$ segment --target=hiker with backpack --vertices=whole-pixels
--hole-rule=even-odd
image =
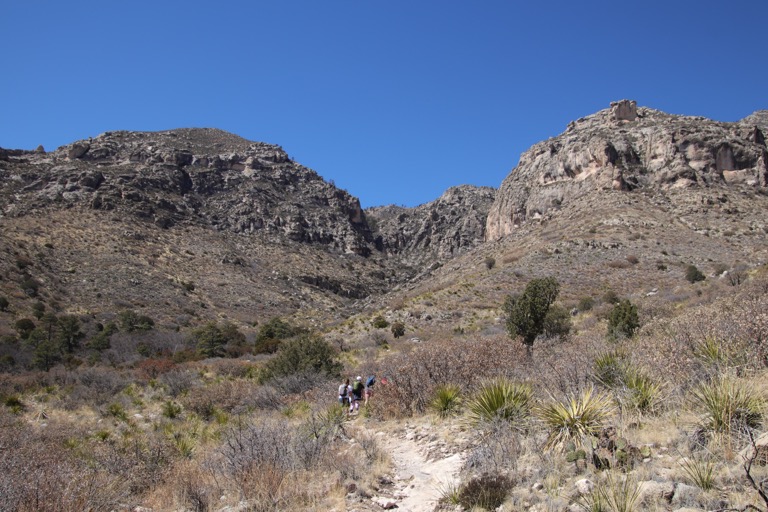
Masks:
[[[359,401],[363,398],[364,387],[361,376],[357,376],[355,382],[352,387],[352,392],[350,396],[350,403],[349,413],[358,412],[359,410]]]
[[[372,375],[367,378],[365,386],[364,397],[364,405],[368,406],[367,405],[369,399],[372,394],[372,388],[375,383],[375,376]]]
[[[339,402],[342,407],[348,405],[350,402],[350,394],[351,388],[349,379],[347,378],[344,383],[339,386],[338,394],[338,398]]]

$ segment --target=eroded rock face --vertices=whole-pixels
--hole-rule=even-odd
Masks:
[[[722,123],[699,117],[677,116],[642,107],[629,100],[612,103],[610,108],[571,123],[563,134],[535,145],[523,154],[518,165],[503,182],[489,213],[486,226],[486,240],[495,240],[507,235],[524,222],[545,217],[575,197],[610,189],[629,192],[642,189],[661,190],[676,188],[739,185],[768,187],[768,155],[763,131],[768,114],[759,112],[737,123]]]
[[[341,252],[368,255],[372,239],[358,200],[323,180],[317,173],[292,161],[279,146],[250,141],[217,129],[181,129],[162,132],[109,132],[89,140],[76,142],[50,153],[3,151],[0,175],[4,178],[0,203],[2,215],[15,216],[54,205],[86,205],[93,209],[122,211],[152,222],[163,228],[186,222],[206,223],[217,229],[246,234],[260,233],[302,242],[322,244]]]
[[[374,236],[377,249],[391,255],[397,255],[414,265],[432,260],[445,260],[484,242],[486,218],[497,191],[493,188],[463,185],[448,189],[441,197],[436,200],[414,208],[406,208],[393,205],[368,209],[365,214],[375,222]]]

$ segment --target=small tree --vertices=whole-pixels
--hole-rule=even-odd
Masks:
[[[493,269],[496,263],[496,262],[495,258],[489,256],[485,258],[484,262],[487,269],[489,270]]]
[[[405,325],[401,322],[396,322],[391,325],[391,331],[393,335],[396,339],[405,335]]]
[[[44,314],[46,310],[46,307],[44,303],[40,301],[38,301],[33,304],[32,308],[33,314],[38,320],[40,320]]]
[[[554,277],[534,279],[528,283],[522,295],[516,296],[511,295],[507,296],[503,308],[507,315],[506,326],[510,337],[516,337],[520,336],[530,355],[533,344],[537,336],[544,332],[544,324],[547,313],[559,294],[559,283]]]
[[[694,283],[705,280],[705,276],[696,266],[691,264],[687,266],[686,271],[686,278],[690,283]]]
[[[205,357],[222,357],[225,353],[224,347],[226,343],[226,338],[217,324],[218,323],[212,321],[193,331],[192,335],[196,343],[197,349],[200,354]]]
[[[256,337],[254,351],[256,353],[273,353],[277,351],[282,341],[297,335],[303,330],[293,326],[277,317],[274,317],[267,322],[261,325]]]
[[[58,340],[63,351],[67,353],[72,353],[79,344],[79,340],[83,337],[83,333],[80,330],[80,321],[76,316],[70,315],[58,317]]]
[[[632,337],[640,325],[636,306],[632,304],[629,300],[625,299],[616,304],[610,313],[608,327],[609,335],[614,336],[621,334],[627,337]]]

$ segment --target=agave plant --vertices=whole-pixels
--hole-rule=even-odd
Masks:
[[[476,423],[498,419],[514,422],[522,421],[530,417],[533,395],[533,391],[530,385],[511,381],[503,378],[499,378],[483,385],[468,405],[470,419]]]
[[[614,412],[614,404],[612,399],[609,395],[597,392],[593,387],[588,387],[576,395],[572,395],[564,401],[559,401],[555,399],[538,407],[536,411],[538,416],[549,429],[549,435],[545,447],[549,450],[562,450],[569,442],[580,446],[584,437],[598,434],[606,421]]]

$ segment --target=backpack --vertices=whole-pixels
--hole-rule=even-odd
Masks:
[[[372,387],[375,383],[375,376],[371,375],[373,376],[369,376],[366,381],[366,387]]]
[[[344,397],[346,397],[348,392],[348,386],[343,384],[342,384],[339,389],[339,396]]]
[[[353,388],[353,392],[357,395],[360,395],[363,389],[363,385],[362,382],[358,381],[354,384]]]

